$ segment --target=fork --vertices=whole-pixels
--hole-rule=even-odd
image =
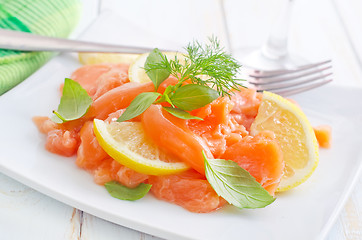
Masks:
[[[149,52],[153,50],[153,48],[133,46],[118,45],[106,44],[85,41],[73,40],[62,38],[51,37],[39,35],[31,33],[15,31],[16,30],[0,29],[0,49],[20,50],[25,51],[44,51],[67,52],[97,52],[120,53],[126,53],[139,54]],[[159,51],[171,51],[173,50],[161,49]]]
[[[246,77],[248,83],[259,91],[271,91],[279,94],[285,96],[291,95],[309,90],[321,86],[333,80],[331,79],[325,79],[333,73],[325,73],[323,72],[331,69],[331,59],[313,64],[304,65],[293,69],[284,69],[269,71],[258,70],[249,68],[249,72]],[[28,51],[36,51],[83,52],[110,52],[133,53],[142,53],[151,51],[151,48],[103,44],[43,36],[10,30],[0,29],[0,48],[4,49],[8,49]],[[161,50],[164,51],[171,51],[169,50]]]
[[[268,71],[253,69],[246,67],[246,71],[244,71],[244,77],[247,81],[250,86],[255,88],[259,92],[266,91],[270,91],[278,94],[284,96],[289,96],[316,88],[326,84],[334,80],[331,78],[332,72],[332,67],[331,60],[326,60],[320,62],[304,65],[291,69],[284,69]]]

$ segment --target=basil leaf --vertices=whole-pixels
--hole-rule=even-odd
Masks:
[[[124,113],[117,119],[117,122],[122,122],[133,118],[141,114],[162,94],[155,92],[145,92],[136,96],[135,98],[131,103],[126,109]]]
[[[156,91],[161,83],[170,76],[170,72],[168,69],[164,68],[154,68],[150,69],[150,65],[160,63],[163,61],[163,57],[161,52],[156,48],[149,54],[149,55],[146,60],[144,66],[146,73],[153,83]]]
[[[171,100],[170,101],[169,95],[173,90],[174,92],[175,86],[171,85],[170,85],[168,86],[167,86],[162,96],[162,99],[167,102],[173,107],[175,107]]]
[[[115,181],[113,181],[105,183],[105,187],[106,189],[112,197],[123,200],[127,200],[132,201],[140,199],[146,195],[150,189],[152,185],[143,183],[139,184],[136,188],[129,188]]]
[[[163,97],[165,101],[171,105],[173,107],[175,107],[171,100],[170,100],[169,96],[164,94],[162,97]]]
[[[215,90],[207,86],[192,84],[188,84],[177,89],[173,95],[170,98],[173,104],[179,108],[188,111],[192,111],[192,110],[200,108],[208,104],[219,97],[218,92]]]
[[[254,177],[251,176],[249,172],[242,168],[236,163],[230,160],[216,159],[207,159],[204,153],[205,165],[205,175],[211,185],[218,195],[222,197],[231,204],[239,208],[262,208],[272,203],[275,199],[256,181]]]
[[[172,86],[168,86],[161,97],[154,103],[160,103],[165,102],[169,103],[172,107],[175,107],[173,103],[171,101],[168,95],[171,90],[172,89],[168,87],[174,87]]]
[[[164,109],[171,114],[176,117],[183,119],[194,119],[203,120],[203,119],[192,115],[185,111],[178,108],[168,107],[163,107],[163,109]]]
[[[165,95],[169,95],[169,93],[173,91],[175,88],[176,87],[172,85],[168,85],[170,86],[167,86],[163,94]]]
[[[88,110],[92,103],[92,98],[88,94],[86,90],[77,82],[72,80],[73,79],[66,78],[64,84],[62,95],[59,106],[57,111],[52,112],[56,115],[52,117],[52,121],[59,123],[77,119],[83,116]]]

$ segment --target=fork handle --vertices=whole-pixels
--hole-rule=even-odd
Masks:
[[[151,48],[128,46],[106,44],[82,41],[51,37],[43,36],[30,33],[14,31],[12,30],[0,29],[0,48],[5,49],[28,51],[45,51],[68,52],[102,52],[125,53],[133,53],[138,54],[152,51]],[[160,50],[163,51],[171,51],[169,50]]]

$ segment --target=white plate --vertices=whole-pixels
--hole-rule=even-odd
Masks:
[[[136,202],[121,201],[111,197],[104,188],[95,184],[91,175],[77,168],[73,158],[65,158],[49,153],[44,149],[45,137],[38,132],[31,119],[35,115],[50,115],[51,111],[56,108],[59,102],[59,85],[79,64],[73,55],[61,55],[52,60],[36,73],[17,87],[0,97],[0,147],[0,171],[9,176],[37,190],[58,200],[89,213],[112,222],[157,236],[170,239],[289,239],[323,239],[331,227],[351,191],[361,169],[362,117],[362,90],[357,88],[344,88],[331,85],[302,94],[295,97],[314,125],[321,124],[331,125],[333,129],[333,147],[329,150],[320,150],[320,163],[316,171],[308,181],[297,188],[286,193],[278,194],[275,202],[264,209],[252,210],[240,210],[230,206],[216,212],[207,214],[193,214],[180,207],[155,199],[151,194]],[[102,28],[109,18],[107,17],[94,25],[86,34],[90,38],[100,35]]]

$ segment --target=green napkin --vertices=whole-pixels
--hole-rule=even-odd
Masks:
[[[56,37],[67,37],[76,25],[80,15],[81,5],[79,0],[0,0],[0,28],[15,30]],[[29,76],[45,63],[54,54],[47,52],[25,52],[0,49],[0,95],[1,95],[18,84]]]

